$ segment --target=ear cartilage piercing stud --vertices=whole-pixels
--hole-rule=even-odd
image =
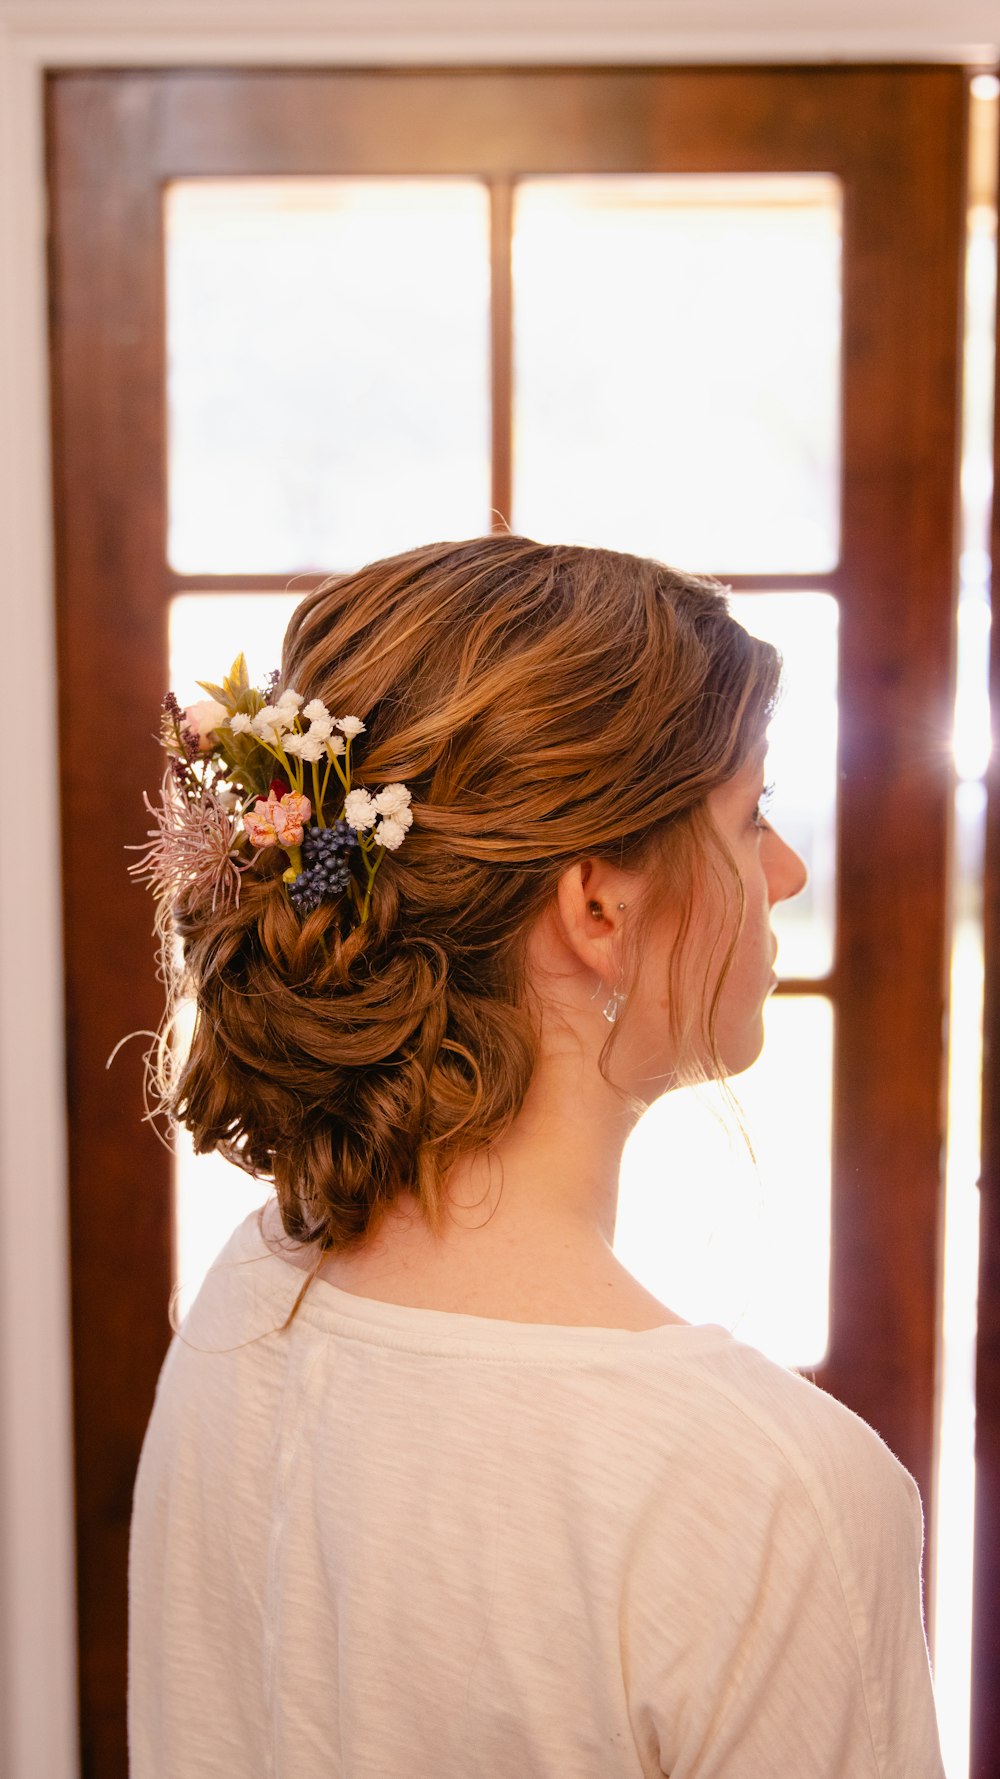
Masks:
[[[590,913],[596,918],[603,918],[603,911],[600,904],[596,901],[592,901],[588,904]],[[621,902],[617,904],[618,910],[624,910],[627,905]]]

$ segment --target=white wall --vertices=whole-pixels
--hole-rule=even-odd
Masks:
[[[31,823],[13,838],[3,822],[0,880],[0,1739],[0,1772],[8,1779],[71,1779],[77,1773],[73,1588],[70,1400],[56,781],[56,725],[48,468],[41,81],[47,66],[224,63],[399,63],[944,60],[990,67],[1000,51],[1000,6],[993,0],[764,0],[754,8],[739,0],[282,0],[0,0],[0,599],[4,611],[4,733],[34,739],[17,756],[30,760],[29,783],[16,786]]]

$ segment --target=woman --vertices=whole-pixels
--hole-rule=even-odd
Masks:
[[[607,1779],[668,1773],[675,1779],[941,1779],[942,1769],[921,1607],[922,1514],[916,1484],[870,1427],[819,1389],[712,1325],[689,1325],[624,1270],[612,1251],[621,1149],[641,1109],[678,1083],[739,1074],[758,1056],[775,952],[769,909],[804,886],[804,865],[762,816],[762,762],[779,661],[732,619],[718,584],[624,555],[498,535],[416,550],[325,583],[292,616],[278,684],[261,694],[237,668],[205,705],[167,713],[172,778],[144,870],[184,943],[186,983],[200,1010],[191,1051],[167,1101],[201,1150],[217,1148],[275,1183],[273,1199],[230,1238],[165,1360],[136,1483],[131,1545],[130,1734],[133,1779],[279,1774],[286,1779]]]

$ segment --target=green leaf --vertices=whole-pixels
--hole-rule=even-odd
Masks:
[[[225,687],[212,684],[208,682],[196,681],[197,685],[220,703],[228,706],[228,701]]]
[[[234,702],[250,690],[250,683],[245,655],[242,650],[234,660],[228,677],[225,683],[227,687],[231,689]]]
[[[251,691],[248,669],[244,653],[241,651],[235,659],[221,686],[198,680],[197,684],[225,707],[232,714],[244,707],[243,701]]]

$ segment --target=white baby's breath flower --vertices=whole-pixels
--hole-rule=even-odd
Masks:
[[[344,816],[349,825],[359,832],[365,831],[372,826],[376,818],[375,804],[368,791],[361,789],[356,789],[348,794],[345,800]]]
[[[333,726],[332,720],[327,714],[311,718],[309,734],[324,741],[330,736]]]
[[[296,756],[303,756],[305,739],[300,733],[293,731],[283,735],[281,739],[281,747],[286,754]]]
[[[306,735],[298,737],[299,745],[297,751],[302,759],[310,762],[314,762],[325,756],[326,751],[325,740],[321,737],[313,735],[311,731]]]
[[[323,701],[317,698],[312,700],[303,707],[302,715],[311,722],[329,717],[329,712]]]
[[[252,725],[250,716],[246,713],[238,712],[231,717],[230,722],[231,731],[235,734],[245,734],[251,732]]]
[[[361,733],[365,732],[365,724],[355,716],[346,716],[337,720],[337,726],[348,739],[352,739]]]
[[[291,688],[286,688],[279,696],[276,702],[278,708],[290,709],[295,713],[303,703],[303,696]]]
[[[262,740],[273,745],[279,742],[282,734],[293,726],[295,719],[295,712],[289,707],[264,706],[253,718],[251,724],[252,731]]]
[[[346,750],[346,745],[343,737],[336,735],[332,735],[327,740],[326,745],[328,752],[332,755],[343,755]]]
[[[375,797],[375,806],[380,815],[398,819],[402,810],[407,810],[411,801],[411,793],[403,784],[394,783],[384,787]]]
[[[402,823],[390,817],[386,817],[379,821],[375,829],[374,836],[377,842],[388,850],[396,850],[402,843],[405,837],[406,830]]]

